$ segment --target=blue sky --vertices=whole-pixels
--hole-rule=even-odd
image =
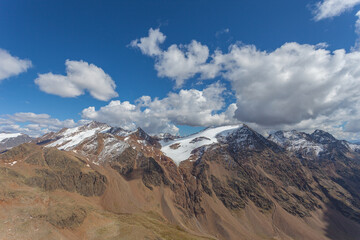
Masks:
[[[356,12],[360,10],[359,1],[318,0],[308,1],[265,0],[239,1],[76,1],[35,1],[5,0],[0,2],[0,48],[4,51],[0,57],[11,56],[22,68],[6,73],[10,63],[0,60],[0,131],[22,131],[33,135],[37,135],[82,123],[83,119],[103,121],[130,129],[137,125],[152,133],[167,131],[175,133],[187,134],[207,126],[245,122],[263,133],[276,129],[296,129],[308,131],[318,128],[328,130],[340,138],[359,139],[359,101],[356,94],[359,90],[356,61],[360,60],[357,46],[358,36]],[[176,54],[183,54],[186,61],[182,64],[173,60]],[[150,46],[142,44],[141,39],[146,43],[151,42],[150,30],[158,34],[151,35],[157,40]],[[59,89],[67,84],[76,84],[75,89]],[[243,58],[254,65],[233,62]],[[313,64],[300,65],[308,59],[315,59]],[[346,53],[337,55],[334,51],[343,49]],[[66,60],[72,75],[67,75]],[[334,73],[334,66],[344,66]],[[281,72],[271,72],[275,68],[280,68]],[[287,58],[292,59],[293,63],[288,65]],[[91,81],[86,77],[96,75]],[[266,90],[266,94],[256,95]],[[297,45],[284,45],[291,42]],[[219,52],[216,62],[214,56]],[[311,80],[311,74],[317,75]],[[321,62],[325,58],[328,62]]]

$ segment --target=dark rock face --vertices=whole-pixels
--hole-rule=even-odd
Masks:
[[[209,165],[204,161],[199,161],[199,162],[194,164],[194,168],[192,172],[192,176],[195,176],[196,178],[199,182],[204,192],[210,196],[212,196],[211,186],[210,186],[208,178]]]
[[[196,137],[198,138],[194,138],[191,142],[190,140],[190,143],[195,143],[200,141],[209,140],[211,140],[209,138],[205,137]]]
[[[155,140],[159,141],[163,140],[162,141],[166,142],[180,138],[179,136],[176,136],[169,133],[166,133],[164,134],[152,136]]]
[[[130,147],[123,152],[118,156],[113,159],[110,163],[111,167],[128,180],[136,178],[141,178],[145,186],[152,190],[154,188],[151,186],[159,186],[162,184],[169,185],[170,183],[169,179],[166,176],[165,172],[162,167],[155,159],[150,157],[146,157],[141,153]],[[135,165],[137,166],[135,169]]]
[[[309,146],[320,146],[323,150],[317,155],[310,155],[301,149],[299,150],[294,150],[296,156],[301,160],[302,168],[308,170],[308,175],[312,176],[313,180],[294,176],[290,177],[297,180],[297,184],[302,193],[307,193],[306,195],[290,193],[286,191],[276,191],[275,197],[284,209],[293,214],[301,216],[307,216],[310,211],[320,207],[318,203],[320,200],[324,203],[331,203],[333,208],[335,208],[345,216],[357,222],[360,222],[360,186],[359,188],[360,179],[359,175],[360,171],[360,166],[359,155],[350,149],[348,143],[342,140],[338,140],[330,134],[321,130],[317,130],[310,134],[293,131],[289,139],[284,138],[284,135],[278,132],[273,135],[279,139],[287,141],[291,143],[293,135],[298,138],[293,140],[301,139],[307,141]],[[287,169],[289,173],[297,172],[297,170]],[[296,176],[302,176],[298,172]],[[301,208],[297,207],[301,203]],[[295,202],[291,199],[295,198]]]
[[[130,177],[131,172],[133,172],[135,165],[135,164],[137,157],[137,151],[130,147],[128,148],[118,156],[117,156],[110,162],[110,166],[118,172],[125,177]]]
[[[140,167],[144,170],[143,173],[142,180],[145,186],[149,188],[149,189],[153,189],[151,185],[156,186],[160,186],[162,183],[166,185],[169,185],[170,183],[169,179],[165,176],[165,173],[163,169],[154,159],[150,157],[151,158],[146,159],[146,161],[143,161],[141,166]]]
[[[47,167],[45,168],[39,168],[35,170],[35,176],[30,177],[25,180],[25,183],[31,186],[39,187],[47,191],[52,191],[58,189],[62,189],[73,192],[76,192],[84,196],[99,196],[103,194],[106,188],[107,178],[96,171],[84,172],[80,169],[85,165],[82,160],[75,157],[69,156],[65,153],[56,149],[45,149],[44,155],[39,152],[35,152],[26,159],[26,162],[32,164]]]
[[[143,130],[140,128],[138,128],[136,132],[135,133],[135,134],[139,139],[144,140],[148,143],[146,144],[148,144],[157,148],[161,148],[161,146],[159,142],[158,142],[156,138],[154,138],[149,135]]]
[[[204,193],[210,196],[215,196],[223,203],[225,207],[231,210],[242,209],[251,201],[262,211],[270,211],[273,207],[273,202],[265,195],[264,195],[260,185],[256,182],[258,177],[257,173],[250,169],[246,169],[243,165],[237,162],[231,157],[231,153],[227,145],[206,150],[199,160],[193,163],[193,168],[191,173],[191,177],[184,175],[184,181],[189,193],[189,197],[193,198],[194,204],[196,210],[195,215],[203,213],[201,205]],[[225,178],[213,173],[210,166],[216,164],[216,169],[220,165],[228,170],[228,174]],[[196,184],[192,183],[192,176],[196,179]]]
[[[208,194],[214,192],[217,198],[228,208],[232,210],[244,208],[251,201],[262,211],[264,212],[273,210],[274,204],[270,197],[274,198],[286,211],[293,215],[301,217],[310,216],[310,212],[322,207],[318,204],[319,198],[313,186],[315,181],[307,176],[299,159],[291,158],[281,149],[275,148],[271,144],[267,145],[265,141],[261,149],[254,150],[250,148],[243,147],[241,151],[233,151],[234,148],[228,146],[233,142],[227,143],[222,145],[207,149],[200,158],[194,165],[193,173],[202,187],[203,192]],[[214,174],[211,174],[211,169],[208,165],[215,165],[217,169],[220,166],[226,170],[226,177],[221,178]]]
[[[243,199],[245,199],[245,194],[241,197],[239,196],[243,195],[240,193],[239,195],[237,194],[230,188],[222,186],[221,182],[216,177],[212,175],[211,178],[212,188],[216,195],[223,203],[227,208],[232,209],[245,208],[245,203],[247,202]]]
[[[315,130],[310,136],[313,140],[315,142],[323,144],[330,144],[338,141],[337,139],[330,134],[324,131],[320,130]]]
[[[119,127],[111,127],[109,131],[107,132],[109,133],[120,136],[123,136],[129,133],[130,132],[126,130]]]
[[[224,139],[220,139],[220,142],[224,143],[229,145],[230,149],[234,152],[239,152],[244,149],[256,151],[261,151],[265,149],[266,148],[270,148],[274,151],[279,152],[283,150],[279,147],[279,146],[268,140],[261,135],[250,128],[248,126],[244,125],[244,126],[240,128],[231,134],[230,134]]]
[[[231,188],[235,190],[238,194],[238,195],[243,197],[245,196],[249,198],[257,207],[263,210],[271,210],[273,206],[273,205],[272,201],[263,195],[263,194],[258,187],[256,183],[250,182],[247,183],[243,181],[240,181],[236,179],[230,179],[232,180],[228,180],[228,183]]]
[[[31,177],[26,179],[25,183],[31,186],[39,187],[47,191],[52,191],[58,189],[63,189],[72,192],[77,192],[84,196],[99,196],[103,194],[106,188],[106,177],[96,172],[84,173],[75,169],[72,169],[65,172],[57,171],[53,171],[45,169],[40,169],[35,172],[37,176]]]

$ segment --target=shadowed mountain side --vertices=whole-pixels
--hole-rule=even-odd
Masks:
[[[347,240],[353,240],[360,239],[360,224],[357,223],[345,217],[337,211],[335,210],[333,206],[329,205],[327,205],[325,211],[324,216],[324,220],[326,223],[326,232],[325,236],[332,240],[340,240],[338,239]]]

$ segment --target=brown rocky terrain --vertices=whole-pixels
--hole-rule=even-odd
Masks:
[[[302,149],[297,152],[287,150],[283,146],[263,137],[245,125],[220,138],[218,142],[201,146],[193,150],[190,158],[177,164],[161,150],[161,142],[139,129],[133,132],[110,128],[98,122],[81,128],[80,132],[100,129],[95,133],[72,145],[70,136],[75,136],[75,130],[63,130],[59,133],[48,134],[35,143],[22,144],[0,155],[0,239],[256,239],[359,239],[360,231],[360,154],[334,140],[327,142],[317,132],[312,139],[327,149],[315,157]],[[202,141],[210,141],[210,137],[193,138],[189,144],[197,144]],[[177,151],[182,143],[177,141],[178,147],[171,150]],[[60,150],[64,145],[66,149]]]

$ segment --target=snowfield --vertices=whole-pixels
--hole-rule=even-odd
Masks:
[[[193,150],[203,146],[218,143],[218,138],[226,138],[226,136],[232,133],[243,126],[242,124],[238,125],[234,125],[224,126],[218,127],[208,128],[198,133],[182,138],[166,142],[162,141],[160,143],[162,146],[161,150],[165,155],[169,157],[178,165],[183,161],[188,159],[191,155]]]
[[[100,132],[104,132],[108,131],[111,127],[104,125],[98,127],[87,129],[79,129],[82,127],[77,127],[68,129],[64,132],[61,138],[56,141],[52,143],[47,145],[47,147],[56,147],[61,150],[69,150],[75,147],[82,142],[87,139],[94,136],[98,133]]]
[[[19,136],[23,134],[20,133],[0,133],[0,142],[6,139],[18,137]]]

